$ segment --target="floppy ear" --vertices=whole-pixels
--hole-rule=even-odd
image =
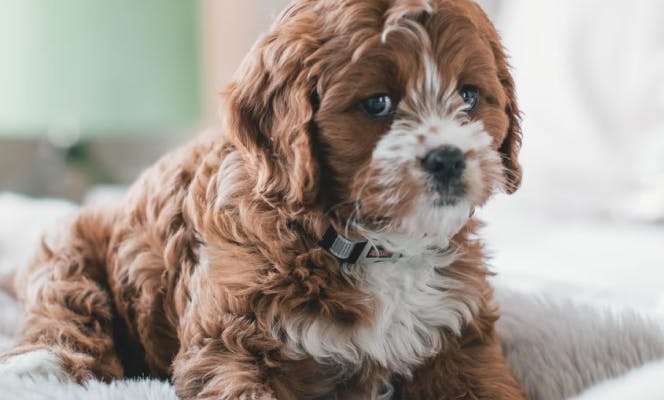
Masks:
[[[518,159],[519,154],[522,142],[521,119],[521,114],[518,106],[515,86],[505,52],[499,36],[490,20],[478,4],[474,3],[474,5],[479,11],[482,16],[484,26],[488,28],[485,31],[485,37],[490,45],[495,59],[497,70],[497,75],[507,99],[504,111],[507,115],[509,123],[506,135],[500,147],[500,151],[504,168],[505,178],[505,191],[509,194],[516,192],[521,185],[522,177],[522,169]]]
[[[502,66],[499,63],[499,78],[507,98],[507,102],[505,108],[505,112],[508,116],[509,122],[507,134],[500,148],[503,163],[506,177],[506,193],[511,194],[517,191],[521,184],[522,178],[522,169],[518,159],[519,154],[522,142],[522,133],[520,125],[521,121],[521,115],[517,103],[515,86],[507,64],[504,60],[504,56],[503,55]]]
[[[281,207],[292,213],[297,213],[315,202],[318,193],[319,167],[314,155],[312,130],[316,104],[314,100],[316,89],[316,82],[307,65],[307,59],[318,46],[315,36],[314,16],[308,13],[300,14],[292,9],[284,12],[278,31],[274,30],[256,44],[238,71],[235,80],[225,92],[229,133],[237,146],[248,152],[248,156],[255,161],[257,168],[257,180],[254,192],[271,205]]]
[[[504,168],[505,178],[505,190],[508,194],[512,194],[517,191],[520,186],[522,178],[522,170],[518,158],[522,142],[522,134],[520,125],[521,121],[521,116],[517,102],[516,91],[514,81],[509,70],[509,65],[504,50],[497,33],[493,31],[490,41],[496,61],[498,78],[502,86],[507,99],[505,109],[509,122],[506,135],[500,147],[500,151]]]

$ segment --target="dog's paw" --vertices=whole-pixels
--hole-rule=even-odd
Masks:
[[[1,361],[0,362],[0,375],[11,375],[37,377],[54,377],[61,381],[65,381],[70,379],[62,366],[62,360],[55,354],[49,351],[41,349],[11,356]]]

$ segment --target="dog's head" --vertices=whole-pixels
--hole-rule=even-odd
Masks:
[[[513,193],[520,185],[521,171],[517,158],[521,137],[514,85],[498,35],[483,11],[471,0],[299,0],[289,6],[277,20],[271,31],[256,44],[227,93],[228,121],[236,144],[247,152],[257,176],[256,195],[293,215],[317,207],[349,222],[348,227],[366,236],[394,244],[405,237],[427,244],[424,238],[451,237],[465,224],[474,207],[483,205],[497,188]]]

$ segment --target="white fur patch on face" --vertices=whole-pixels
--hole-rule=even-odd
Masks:
[[[481,122],[463,124],[453,117],[442,117],[438,115],[429,115],[423,121],[409,120],[396,121],[390,131],[378,143],[372,157],[375,162],[408,162],[413,164],[424,157],[428,151],[444,146],[456,147],[464,153],[471,151],[487,151],[493,142],[491,138],[485,131]]]
[[[440,351],[444,344],[443,330],[458,334],[477,311],[478,305],[471,288],[463,291],[464,283],[441,275],[436,270],[452,263],[456,258],[455,254],[439,255],[404,258],[398,261],[365,265],[347,266],[345,273],[361,282],[361,289],[376,299],[375,321],[369,326],[358,326],[351,328],[340,328],[335,322],[318,319],[314,321],[303,321],[283,328],[287,335],[288,348],[295,354],[312,356],[320,363],[332,363],[358,368],[365,359],[369,359],[394,372],[408,376],[415,367]],[[469,294],[463,297],[450,292],[460,292]]]
[[[491,149],[492,139],[481,122],[470,122],[465,105],[456,91],[456,82],[451,82],[447,91],[443,90],[438,66],[426,55],[423,60],[424,70],[416,85],[400,104],[399,111],[404,117],[396,120],[388,133],[379,141],[373,155],[373,159],[405,162],[421,160],[427,152],[438,147],[447,146],[455,147],[465,153],[472,151],[487,151]]]
[[[46,350],[38,350],[13,356],[1,362],[0,363],[0,375],[4,375],[8,374],[21,376],[44,377],[55,377],[63,382],[70,379],[62,367],[60,358],[53,353]]]

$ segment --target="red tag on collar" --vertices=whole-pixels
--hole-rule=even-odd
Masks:
[[[388,251],[380,247],[371,247],[369,251],[367,253],[365,257],[368,258],[392,258],[394,257],[394,253]]]

